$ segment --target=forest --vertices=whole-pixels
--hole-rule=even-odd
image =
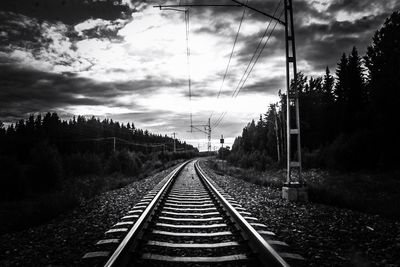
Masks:
[[[109,119],[87,118],[83,116],[74,117],[69,120],[63,120],[55,113],[48,113],[43,116],[41,114],[33,115],[7,126],[0,122],[0,167],[2,171],[0,179],[0,207],[3,213],[0,223],[0,232],[22,228],[21,221],[28,226],[43,221],[79,204],[82,200],[90,198],[102,192],[121,187],[131,182],[145,177],[155,171],[167,168],[179,160],[191,158],[198,154],[198,150],[183,142],[176,140],[176,152],[173,152],[174,146],[174,141],[171,137],[153,134],[145,130],[136,128],[133,123],[122,124]],[[8,214],[13,211],[18,214]]]
[[[344,53],[338,61],[334,76],[327,66],[325,74],[321,77],[309,77],[302,73],[298,73],[297,81],[291,83],[299,91],[303,166],[307,168],[320,168],[345,171],[364,170],[398,170],[400,157],[400,141],[395,129],[399,118],[400,90],[400,12],[394,12],[375,33],[365,55],[361,56],[355,46],[348,54]],[[265,114],[261,115],[257,123],[253,120],[244,128],[241,136],[236,138],[230,152],[224,151],[225,156],[229,152],[228,160],[235,165],[245,168],[252,168],[261,171],[272,166],[284,166],[285,162],[286,96],[280,93],[280,101],[270,106]]]

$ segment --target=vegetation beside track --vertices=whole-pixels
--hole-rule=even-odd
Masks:
[[[397,203],[400,203],[400,172],[394,171],[384,173],[382,172],[362,171],[347,173],[335,171],[325,171],[318,169],[311,169],[303,172],[303,176],[308,186],[309,196],[310,202],[325,204],[364,212],[372,214],[377,214],[387,218],[396,219],[400,219],[400,212]],[[260,172],[254,169],[244,169],[231,165],[225,161],[211,159],[207,161],[207,165],[217,173],[223,175],[227,175],[244,180],[251,183],[268,187],[277,188],[281,188],[286,179],[286,171],[283,169],[271,169]]]
[[[301,123],[302,166],[304,171],[304,177],[309,186],[310,201],[382,215],[389,218],[400,219],[400,212],[396,205],[400,200],[400,143],[396,131],[392,130],[393,122],[398,121],[399,91],[400,52],[398,44],[400,40],[400,11],[395,11],[386,20],[381,28],[377,30],[365,55],[360,57],[355,46],[349,55],[343,54],[338,61],[334,77],[327,68],[323,77],[308,77],[300,72],[297,81],[292,81],[292,86],[296,86],[299,94]],[[286,96],[281,94],[280,101],[269,107],[265,115],[261,115],[258,121],[253,120],[242,130],[242,135],[236,138],[231,149],[220,149],[219,157],[227,160],[230,165],[224,169],[227,174],[253,183],[280,188],[285,180],[286,152]],[[220,165],[212,164],[217,172],[221,171]]]
[[[261,223],[268,225],[270,231],[274,232],[278,238],[295,248],[299,254],[306,258],[308,266],[400,266],[400,220],[387,219],[380,216],[311,202],[307,203],[297,203],[284,201],[281,196],[281,189],[257,185],[229,175],[220,175],[206,166],[200,164],[214,182],[233,197],[250,212],[260,219]],[[371,203],[365,203],[366,207]]]
[[[5,127],[0,123],[0,168],[1,172],[0,181],[0,234],[21,229],[42,223],[73,207],[86,200],[106,191],[122,187],[132,182],[174,165],[179,161],[197,156],[197,150],[183,142],[176,140],[176,146],[179,152],[172,152],[174,140],[170,137],[152,134],[134,127],[133,123],[125,125],[111,120],[100,120],[93,117],[89,119],[79,116],[68,121],[61,120],[56,113],[47,113],[43,118],[40,114],[35,117],[32,115],[26,120],[21,119],[18,123]]]
[[[374,171],[400,170],[400,140],[397,132],[393,130],[395,122],[399,120],[400,90],[400,51],[399,47],[400,39],[400,12],[396,11],[390,15],[380,29],[376,31],[371,43],[364,56],[359,55],[355,46],[348,55],[344,54],[338,59],[335,75],[331,75],[328,67],[324,76],[318,77],[312,77],[302,73],[297,76],[298,81],[292,81],[292,87],[296,86],[299,95],[300,109],[302,157],[302,164],[304,168],[319,168],[340,171],[357,172],[361,170]],[[280,100],[275,104],[270,106],[265,114],[260,116],[259,120],[253,120],[242,130],[242,135],[236,138],[230,152],[224,151],[224,158],[234,165],[244,168],[254,168],[261,171],[277,165],[282,167],[286,165],[286,95],[280,94]]]

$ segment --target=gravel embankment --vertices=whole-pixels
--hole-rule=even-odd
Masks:
[[[106,231],[149,191],[167,175],[174,168],[169,168],[150,177],[133,183],[123,188],[107,192],[82,204],[77,208],[60,216],[48,223],[43,225],[16,233],[6,234],[0,236],[0,266],[73,266],[78,264],[82,256],[92,248],[94,243],[103,237],[104,232]]]
[[[288,203],[281,199],[281,191],[249,183],[233,177],[217,175],[208,168],[201,161],[201,166],[216,183],[239,202],[263,223],[269,226],[271,231],[275,232],[279,240],[286,242],[297,252],[306,258],[309,266],[400,266],[400,222],[386,219],[381,217],[329,206],[311,203],[304,204]]]

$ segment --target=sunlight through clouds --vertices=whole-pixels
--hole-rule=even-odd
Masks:
[[[137,121],[138,127],[148,126],[152,131],[163,133],[164,129],[182,132],[180,139],[191,139],[193,134],[187,133],[190,112],[198,123],[204,123],[213,111],[213,123],[224,110],[228,112],[216,135],[226,132],[228,139],[238,135],[247,122],[265,112],[270,104],[277,100],[277,90],[285,91],[285,55],[282,26],[278,25],[242,89],[239,83],[269,21],[263,16],[247,10],[222,89],[222,82],[242,14],[242,9],[215,9],[191,8],[190,13],[190,67],[192,102],[189,101],[188,74],[184,13],[153,8],[158,1],[138,2],[123,0],[124,7],[111,5],[106,13],[93,9],[82,10],[77,14],[57,10],[57,5],[52,5],[57,15],[57,20],[49,13],[41,13],[36,17],[27,10],[4,12],[0,10],[0,18],[4,22],[0,27],[0,58],[10,69],[10,73],[24,73],[29,88],[18,87],[22,94],[32,87],[36,100],[18,113],[18,108],[9,118],[15,118],[47,108],[45,94],[54,94],[56,110],[64,110],[69,114],[98,115],[107,114],[123,121]],[[349,51],[353,45],[361,46],[360,50],[365,49],[376,28],[382,23],[385,16],[400,4],[395,1],[375,1],[305,0],[294,2],[296,23],[295,27],[298,59],[298,70],[311,75],[320,75],[328,65],[332,73],[341,53]],[[271,14],[277,4],[273,1],[256,1],[252,2],[266,12]],[[238,98],[231,98],[235,90],[240,90]],[[176,4],[175,0],[166,3]],[[221,95],[216,97],[221,88]]]

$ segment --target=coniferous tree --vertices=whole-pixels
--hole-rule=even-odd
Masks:
[[[349,132],[351,125],[352,120],[349,116],[349,100],[350,88],[349,65],[349,59],[344,52],[341,58],[337,65],[336,71],[337,81],[334,89],[335,99],[335,103],[337,115],[335,122],[335,126],[339,131],[344,132]]]
[[[376,107],[375,112],[380,113],[378,120],[385,122],[390,120],[396,112],[400,99],[400,43],[400,11],[393,13],[385,22],[383,27],[375,33],[372,45],[368,47],[367,55],[365,57],[366,64],[368,71],[368,78],[370,86],[370,95],[372,102]]]
[[[336,80],[331,74],[328,67],[323,77],[308,77],[301,73],[297,74],[297,81],[291,81],[291,87],[295,86],[299,93],[303,153],[306,167],[311,159],[315,163],[307,166],[325,167],[339,169],[357,169],[381,167],[397,167],[400,160],[400,139],[395,129],[399,114],[400,94],[400,12],[394,12],[381,29],[377,31],[363,61],[354,46],[348,57],[344,53],[338,62],[336,70]],[[235,139],[230,157],[231,161],[236,163],[243,167],[263,168],[254,161],[265,162],[268,157],[276,160],[277,135],[273,127],[273,118],[270,107],[266,113],[255,126],[254,121],[246,126],[243,130],[242,136]],[[279,134],[282,140],[286,141],[286,98],[285,94],[280,94],[279,127]],[[368,72],[363,67],[364,61]],[[263,141],[258,140],[263,137]]]
[[[348,76],[348,84],[349,82],[348,91],[349,89],[348,96],[348,100],[349,112],[355,113],[357,112],[361,112],[366,102],[366,96],[364,88],[365,88],[364,78],[363,71],[361,63],[361,59],[358,54],[356,47],[353,47],[352,51],[348,59],[348,70],[347,68]]]
[[[323,103],[326,105],[330,105],[333,103],[334,99],[333,92],[335,80],[333,76],[330,73],[329,67],[326,67],[325,76],[324,74],[323,81],[322,89],[323,99]]]
[[[388,18],[387,18],[382,28],[377,31],[374,36],[372,45],[368,47],[367,53],[365,57],[366,66],[368,70],[368,97],[372,105],[369,116],[370,118],[371,131],[378,133],[374,142],[380,147],[376,152],[380,165],[393,167],[398,165],[400,158],[399,152],[400,148],[400,141],[397,133],[394,129],[398,120],[400,101],[400,12],[396,11]]]
[[[324,112],[320,112],[321,116],[321,120],[322,120],[320,125],[323,137],[319,145],[324,144],[333,140],[336,135],[338,131],[336,126],[337,122],[337,118],[334,93],[335,79],[330,73],[329,67],[326,67],[325,73],[323,77],[321,103],[320,110]]]
[[[335,99],[336,97],[336,102],[340,105],[342,105],[347,102],[348,98],[347,93],[348,95],[348,89],[349,85],[348,78],[348,61],[347,57],[345,53],[344,52],[337,66],[336,70],[337,82],[334,89]]]

